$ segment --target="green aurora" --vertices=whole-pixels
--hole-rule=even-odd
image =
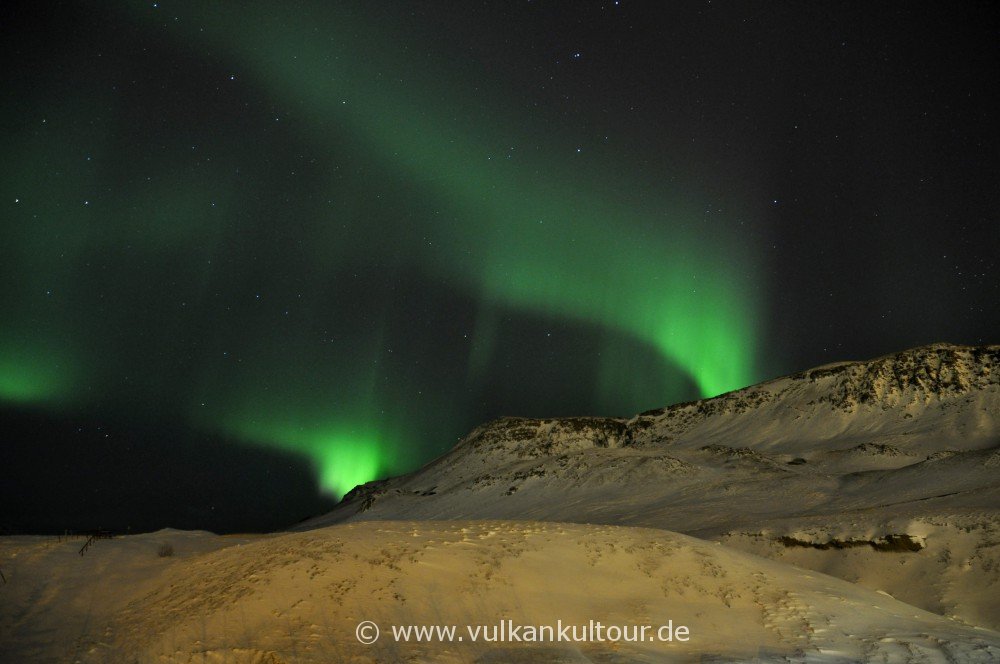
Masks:
[[[604,347],[589,371],[594,409],[610,409],[626,401],[635,411],[685,396],[683,387],[663,384],[682,374],[706,397],[744,386],[757,379],[758,266],[748,246],[720,221],[708,221],[694,188],[672,182],[649,193],[636,166],[589,154],[599,148],[505,103],[503,85],[440,58],[414,57],[425,46],[398,26],[371,27],[346,10],[276,15],[274,7],[257,3],[226,10],[190,2],[168,22],[147,6],[122,10],[139,30],[169,41],[182,64],[210,47],[225,80],[268,108],[273,138],[258,146],[241,141],[238,127],[214,133],[194,120],[164,127],[160,135],[173,138],[151,159],[152,142],[81,125],[80,115],[130,126],[126,111],[107,119],[112,101],[74,88],[40,93],[12,148],[23,168],[2,186],[14,240],[0,250],[6,280],[1,292],[13,321],[0,331],[0,399],[14,404],[166,408],[194,426],[312,459],[323,490],[337,495],[386,473],[402,472],[453,444],[456,432],[441,423],[456,422],[481,395],[510,319],[525,315],[558,326],[600,331]],[[420,309],[421,292],[438,303],[437,288],[476,311],[463,343],[419,330],[422,315],[449,319],[447,311]],[[268,149],[302,162],[294,176],[269,166]],[[659,358],[658,364],[627,359],[637,344]],[[192,153],[217,155],[191,166]],[[420,362],[425,352],[443,367]]]

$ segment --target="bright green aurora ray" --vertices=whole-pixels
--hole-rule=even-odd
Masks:
[[[234,421],[229,429],[249,442],[277,447],[308,456],[313,459],[319,478],[321,488],[337,497],[341,497],[353,488],[381,475],[388,465],[383,458],[387,446],[378,432],[346,427],[327,430],[311,427],[307,428],[268,423],[261,425],[244,421]]]

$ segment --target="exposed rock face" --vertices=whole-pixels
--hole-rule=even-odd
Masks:
[[[824,391],[831,394],[824,401],[840,407],[850,407],[862,403],[874,402],[885,406],[896,405],[899,397],[905,393],[921,397],[926,401],[964,394],[1000,384],[1000,345],[973,347],[939,343],[904,351],[870,361],[838,363],[793,374],[787,378],[796,381],[820,382]],[[747,390],[739,390],[723,397],[741,394]]]
[[[735,420],[744,431],[743,441],[771,446],[790,437],[799,441],[831,439],[854,428],[860,436],[859,445],[884,445],[865,439],[866,432],[874,434],[887,429],[900,436],[921,428],[919,422],[902,422],[944,410],[953,410],[951,420],[961,420],[958,414],[968,414],[974,426],[968,432],[978,439],[992,437],[1000,443],[1000,425],[977,412],[990,413],[972,402],[984,398],[995,405],[1000,387],[1000,346],[970,347],[936,344],[865,362],[850,362],[809,370],[708,399],[678,404],[640,414],[630,419],[585,417],[544,420],[509,417],[490,422],[474,430],[449,454],[456,454],[469,447],[498,459],[507,457],[536,458],[592,448],[612,448],[668,445],[700,436],[698,442],[730,445],[741,440],[724,432],[725,440],[716,441],[714,433],[720,423]],[[762,420],[780,421],[786,430],[776,431],[774,426],[764,426],[767,436],[754,436],[762,430]],[[970,429],[968,422],[956,422],[961,429]]]
[[[740,438],[730,425],[736,425],[745,432],[743,441],[751,446],[777,449],[789,442],[799,447],[808,442],[824,447],[824,441],[853,436],[860,443],[874,443],[869,437],[890,436],[897,438],[926,430],[925,423],[947,433],[946,421],[973,440],[965,444],[981,445],[1000,440],[1000,428],[989,407],[995,407],[1000,389],[1000,346],[969,347],[946,344],[935,344],[864,362],[848,362],[809,370],[701,401],[676,405],[638,416],[637,420],[651,419],[642,434],[632,436],[635,443],[673,442],[698,437],[700,442],[718,442],[723,445]],[[716,440],[715,432],[721,433],[726,440]]]
[[[535,458],[595,447],[604,448],[619,448],[631,442],[631,430],[627,423],[622,419],[586,417],[548,420],[509,417],[497,420],[476,429],[465,439],[465,443],[480,452],[493,453],[512,453],[523,458]]]
[[[831,403],[839,408],[850,409],[869,403],[887,408],[909,403],[924,403],[939,402],[1000,385],[1000,347],[964,347],[942,344],[935,344],[869,362],[841,366],[839,378],[832,392]],[[820,370],[813,370],[808,378],[818,381]]]
[[[715,397],[622,418],[501,419],[479,426],[449,452],[410,475],[369,483],[352,491],[332,513],[301,525],[304,529],[346,520],[502,518],[649,526],[715,539],[760,554],[787,560],[896,593],[912,593],[917,579],[946,579],[911,601],[925,608],[994,627],[1000,626],[1000,607],[986,598],[1000,596],[1000,475],[1000,346],[970,347],[936,344],[865,362],[847,362],[809,370]],[[982,567],[981,581],[956,594],[964,568]],[[871,579],[843,561],[862,561],[867,568],[891,570]],[[885,556],[904,556],[902,569]]]

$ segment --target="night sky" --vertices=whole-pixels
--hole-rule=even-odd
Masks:
[[[1000,68],[1000,13],[993,2],[424,2],[163,2],[5,3],[2,12],[4,163],[0,192],[0,532],[179,527],[223,531],[276,529],[327,509],[356,484],[413,469],[451,448],[471,427],[496,416],[628,415],[838,360],[864,359],[935,341],[1000,343],[1000,196],[997,85]]]

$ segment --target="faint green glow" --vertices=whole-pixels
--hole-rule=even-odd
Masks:
[[[17,403],[31,403],[50,400],[54,394],[61,392],[61,386],[52,376],[50,372],[11,366],[6,363],[0,363],[0,399]]]
[[[71,390],[72,385],[65,373],[60,367],[40,361],[33,361],[25,358],[8,355],[0,358],[0,400],[20,404],[50,403],[65,398]]]
[[[499,316],[496,305],[487,298],[481,298],[480,305],[471,335],[471,342],[468,360],[468,376],[473,382],[482,379],[486,372],[497,342],[497,330],[499,323]]]

